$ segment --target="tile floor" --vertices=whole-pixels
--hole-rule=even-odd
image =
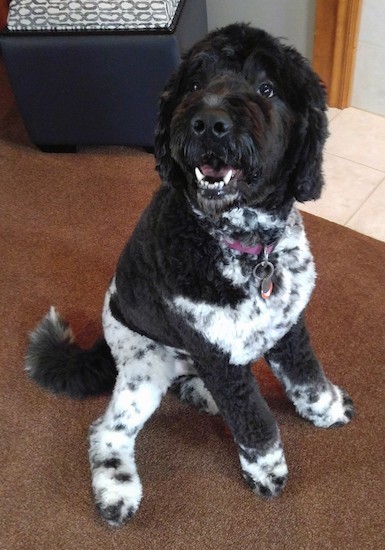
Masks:
[[[324,169],[326,185],[321,198],[315,202],[298,206],[303,210],[309,212],[385,242],[385,117],[380,116],[354,108],[350,108],[342,110],[331,108],[328,113],[331,133],[326,145],[326,152],[324,158]]]

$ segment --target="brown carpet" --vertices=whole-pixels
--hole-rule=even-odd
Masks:
[[[271,501],[253,496],[242,481],[236,452],[221,420],[184,407],[169,395],[139,436],[137,458],[145,493],[139,513],[131,523],[115,531],[101,522],[93,510],[87,452],[87,426],[102,413],[108,399],[104,397],[77,402],[47,394],[28,381],[22,369],[27,335],[52,303],[70,320],[81,343],[87,345],[100,333],[100,318],[103,296],[119,252],[158,182],[152,156],[122,148],[85,149],[76,155],[45,155],[29,143],[0,65],[0,182],[0,297],[1,343],[0,349],[1,417],[0,547],[5,550],[162,549],[384,549],[385,465],[384,332],[385,300],[384,284],[385,244],[307,214],[305,219],[318,267],[319,281],[307,315],[315,348],[331,379],[349,390],[359,413],[350,426],[329,431],[315,428],[298,417],[264,363],[255,369],[264,393],[280,425],[290,471],[289,482],[283,496]]]

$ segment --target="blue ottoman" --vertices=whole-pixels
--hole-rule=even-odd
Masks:
[[[75,151],[78,145],[123,145],[152,147],[157,115],[159,93],[173,70],[179,65],[181,53],[207,33],[206,0],[116,0],[112,1],[62,0],[11,0],[7,27],[0,37],[2,53],[19,109],[32,142],[44,151]]]

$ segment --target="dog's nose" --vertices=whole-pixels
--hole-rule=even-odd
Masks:
[[[211,134],[217,138],[221,138],[227,135],[230,131],[232,127],[232,122],[230,117],[223,111],[213,111],[203,111],[196,114],[191,121],[191,127],[194,134],[200,137]]]

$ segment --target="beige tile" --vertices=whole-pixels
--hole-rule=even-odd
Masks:
[[[353,108],[349,108],[343,110],[330,124],[331,135],[328,140],[326,146],[326,152],[367,166],[379,170],[385,171],[385,117],[380,116]]]
[[[324,172],[326,184],[321,197],[318,201],[314,201],[299,205],[300,209],[343,225],[348,221],[379,184],[385,176],[385,173],[378,171],[342,158],[331,155],[326,153],[324,159]]]
[[[327,111],[327,114],[329,123],[334,119],[342,112],[341,109],[330,107],[329,107]]]
[[[359,232],[370,236],[385,242],[385,178],[381,183],[348,222],[347,226]]]

